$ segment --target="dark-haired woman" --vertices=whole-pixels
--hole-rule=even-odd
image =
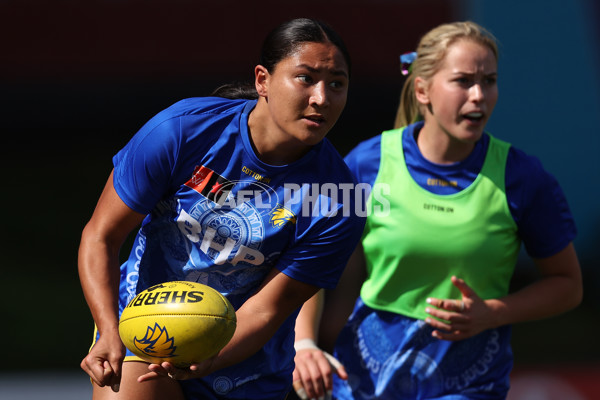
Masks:
[[[113,159],[114,167],[92,216],[83,230],[79,254],[79,278],[97,328],[94,344],[80,365],[92,378],[95,399],[283,399],[290,390],[294,353],[294,323],[299,307],[320,288],[334,288],[365,221],[355,216],[351,192],[353,179],[343,161],[325,137],[342,112],[346,102],[351,62],[341,38],[325,24],[311,19],[296,19],[280,25],[264,41],[260,64],[255,67],[255,93],[242,88],[238,91],[223,88],[215,92],[223,97],[190,98],[177,103],[153,117]],[[185,369],[175,369],[171,363],[147,364],[126,351],[118,336],[118,319],[121,310],[136,293],[152,285],[177,279],[201,282],[221,291],[235,307],[238,324],[234,337],[218,355]],[[127,235],[141,223],[128,260],[119,269],[118,252]]]

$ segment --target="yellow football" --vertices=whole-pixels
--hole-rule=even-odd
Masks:
[[[185,368],[194,363],[202,361],[215,355],[229,342],[236,328],[236,315],[232,305],[222,294],[210,287],[196,282],[180,281],[172,281],[153,286],[141,292],[125,307],[120,318],[119,331],[121,339],[127,348],[142,359],[152,363],[170,362],[181,368]]]

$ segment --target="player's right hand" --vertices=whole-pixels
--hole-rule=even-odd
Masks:
[[[88,354],[82,361],[80,365],[83,370],[87,373],[95,384],[101,387],[110,386],[114,392],[118,392],[120,386],[122,363],[125,356],[125,348],[117,332],[116,336],[104,333],[94,345]]]
[[[139,377],[138,378],[138,382],[143,382],[161,378],[167,376],[172,379],[178,380],[197,379],[202,377],[210,373],[212,365],[217,356],[215,356],[198,363],[193,364],[188,368],[178,368],[169,362],[163,362],[160,364],[150,364],[148,367],[149,372]]]
[[[348,376],[344,367],[337,359],[330,354],[318,348],[312,340],[308,339],[304,339],[296,343],[295,369],[293,373],[293,385],[297,395],[303,400],[314,399],[331,399],[333,384],[333,373],[336,373],[340,378],[345,380]]]

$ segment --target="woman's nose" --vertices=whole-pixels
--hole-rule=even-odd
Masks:
[[[470,90],[470,94],[471,100],[476,101],[481,101],[484,97],[483,91],[481,85],[477,83],[476,83],[471,86]]]
[[[321,107],[327,104],[328,100],[327,92],[325,82],[320,81],[316,84],[313,87],[311,95],[310,103],[314,105],[321,106]]]

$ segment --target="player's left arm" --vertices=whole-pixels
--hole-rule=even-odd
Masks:
[[[187,370],[177,369],[168,363],[150,365],[151,372],[140,377],[139,381],[149,380],[169,374],[177,379],[188,379],[201,377],[228,366],[241,362],[261,349],[275,333],[287,318],[318,291],[318,287],[293,279],[273,268],[258,291],[252,296],[236,311],[237,321],[237,328],[230,342],[213,358],[192,366]]]
[[[565,248],[554,255],[544,258],[534,258],[533,260],[541,274],[540,279],[499,301],[495,309],[498,325],[502,325],[541,319],[558,315],[574,308],[581,303],[583,295],[583,285],[580,264],[573,243],[569,243]]]
[[[484,330],[515,323],[543,319],[561,314],[574,308],[582,302],[583,288],[580,264],[573,244],[569,243],[566,247],[554,255],[544,258],[533,259],[541,274],[539,279],[523,288],[502,298],[481,300],[464,280],[453,277],[451,282],[461,291],[462,301],[446,299],[430,299],[430,306],[427,310],[432,317],[426,320],[434,329],[433,336],[446,340],[460,340],[476,335]]]
[[[236,313],[238,320],[236,332],[227,346],[219,353],[218,358],[213,365],[214,370],[242,361],[253,354],[265,345],[289,316],[298,309],[319,290],[319,287],[301,282],[291,278],[274,268],[268,276],[259,291],[245,302]]]

